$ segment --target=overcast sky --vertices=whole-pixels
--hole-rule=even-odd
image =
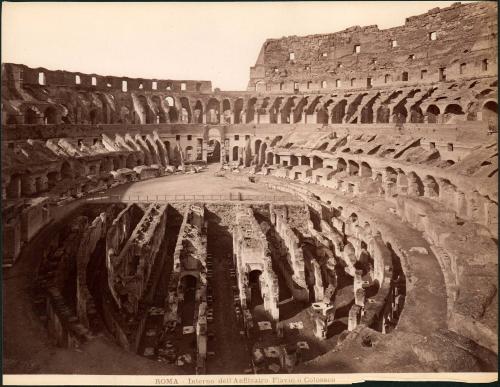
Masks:
[[[207,3],[3,3],[2,24],[2,62],[22,63],[29,66],[108,75],[165,79],[188,79],[211,80],[214,87],[219,87],[223,90],[246,90],[249,74],[249,67],[254,65],[263,42],[268,38],[278,38],[285,36],[336,32],[351,26],[376,24],[382,29],[404,24],[406,17],[421,14],[435,7],[445,7],[454,3],[445,1],[417,1],[377,2],[315,2]]]

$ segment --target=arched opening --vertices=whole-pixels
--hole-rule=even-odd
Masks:
[[[159,160],[161,165],[165,167],[166,166],[168,165],[167,158],[166,153],[165,155],[165,150],[162,143],[159,139],[155,139],[157,140],[154,140],[155,145],[158,152]]]
[[[307,105],[308,101],[308,97],[303,97],[297,104],[294,110],[293,111],[293,123],[298,123],[302,121],[303,115],[304,110]]]
[[[124,123],[126,124],[131,123],[131,119],[130,112],[128,108],[124,106],[123,105],[120,109],[120,116],[119,123]],[[75,120],[76,122],[76,117]]]
[[[345,113],[347,102],[347,100],[343,100],[336,104],[332,111],[332,123],[342,123]]]
[[[36,177],[35,180],[36,193],[41,193],[45,191],[46,191],[47,187],[45,185],[42,177]]]
[[[48,188],[51,189],[57,184],[59,173],[54,171],[53,172],[49,172],[47,175],[48,184]]]
[[[265,161],[265,156],[267,148],[267,143],[263,143],[260,148],[259,161],[258,165],[261,166]]]
[[[457,104],[449,104],[451,105],[446,106],[444,113],[445,117],[445,123],[452,122],[453,122],[456,117],[457,119],[457,116],[463,116],[464,114],[463,110],[461,106]]]
[[[317,123],[320,124],[328,124],[328,114],[325,108],[323,107],[321,107],[317,112]]]
[[[434,177],[428,175],[424,177],[425,192],[425,196],[430,197],[439,197],[440,192],[439,191],[439,186],[437,182]]]
[[[136,161],[135,157],[133,153],[131,153],[126,157],[126,161],[125,164],[126,168],[131,169],[135,168],[136,166]]]
[[[359,164],[351,160],[349,160],[348,163],[349,169],[348,171],[349,175],[354,176],[359,174]]]
[[[193,148],[192,146],[187,146],[185,149],[185,160],[188,162],[194,161],[194,157]]]
[[[222,101],[222,123],[229,124],[231,124],[231,107],[230,102],[227,98]]]
[[[151,154],[153,164],[159,165],[160,163],[159,157],[158,153],[153,144],[154,141],[153,141],[149,135],[148,135],[144,141],[145,142],[148,149],[150,156]]]
[[[220,103],[217,99],[213,98],[210,98],[207,104],[206,112],[207,116],[207,123],[210,124],[219,124],[220,120]]]
[[[177,108],[175,105],[175,101],[173,97],[169,96],[166,96],[164,100],[165,105],[168,107],[168,114],[169,122],[174,123],[178,122],[179,115],[178,112]]]
[[[255,98],[251,98],[248,102],[247,104],[246,117],[245,123],[253,123],[255,120],[255,113],[256,111],[255,106],[257,99]]]
[[[274,124],[278,123],[278,119],[281,103],[283,99],[282,97],[277,97],[269,110],[269,115],[270,123]]]
[[[483,105],[482,110],[482,121],[486,122],[490,125],[491,129],[492,129],[496,130],[498,126],[498,106],[497,102],[493,101],[488,101]]]
[[[408,114],[407,110],[404,105],[400,102],[393,110],[393,122],[397,124],[402,124],[406,123],[407,119],[407,114]]]
[[[271,165],[274,164],[274,154],[272,152],[268,152],[266,156],[266,163],[267,165]]]
[[[21,175],[17,174],[11,176],[10,181],[6,188],[6,193],[7,199],[17,199],[21,197],[22,195],[21,186],[22,188],[21,181]]]
[[[63,109],[63,111],[61,117],[61,121],[66,124],[71,124],[72,122],[72,120],[70,114],[70,110],[67,105],[62,105]]]
[[[290,164],[291,166],[295,166],[299,165],[299,161],[297,156],[293,155],[290,155]]]
[[[164,141],[164,144],[167,158],[169,161],[170,163],[171,155],[171,146],[169,141]]]
[[[263,141],[259,139],[255,141],[254,148],[254,154],[258,156],[259,155],[260,147],[262,142]]]
[[[305,165],[310,166],[310,159],[308,157],[301,155],[300,158],[300,165]]]
[[[386,105],[381,105],[377,110],[377,123],[387,123],[389,122],[390,110]]]
[[[203,105],[200,100],[197,100],[194,107],[194,122],[199,124],[203,123]]]
[[[98,110],[96,109],[92,109],[89,113],[89,115],[90,123],[94,125],[99,123],[98,115],[99,117]]]
[[[73,177],[73,173],[70,164],[66,161],[62,163],[60,173],[62,179],[72,179]]]
[[[346,162],[343,158],[339,158],[337,161],[337,172],[342,172],[347,170],[347,164]]]
[[[185,107],[181,107],[180,114],[180,118],[179,122],[186,124],[189,123],[189,112]]]
[[[373,110],[372,105],[373,107],[373,102],[371,102],[364,106],[361,111],[361,123],[373,123]]]
[[[317,156],[313,156],[313,169],[323,168],[323,159]]]
[[[120,169],[120,162],[118,157],[113,157],[112,159],[113,167],[113,171],[118,171],[116,170]]]
[[[172,153],[171,165],[177,166],[182,164],[183,158],[181,153],[181,149],[179,144],[177,143],[174,147]]]
[[[437,123],[440,112],[440,109],[435,105],[429,105],[426,110],[427,120],[428,123]]]
[[[292,109],[295,104],[295,97],[290,97],[286,102],[282,108],[281,111],[281,123],[286,124],[290,123],[290,116]]]
[[[98,96],[100,101],[102,105],[102,116],[101,120],[102,122],[107,124],[115,122],[114,121],[113,112],[106,98],[103,94],[99,93]]]
[[[234,146],[232,150],[232,161],[238,161],[239,157],[239,148],[238,146]]]
[[[138,102],[139,100],[138,109],[138,114],[140,119],[140,123],[145,124],[151,124],[155,122],[154,118],[153,120],[153,115],[150,108],[149,107],[146,97],[141,95],[142,96],[138,96]]]
[[[414,196],[423,196],[424,194],[424,187],[420,177],[413,172],[408,173],[408,194]]]
[[[262,273],[260,270],[251,270],[248,275],[248,282],[250,290],[250,301],[249,306],[251,310],[257,306],[264,304],[263,303],[263,299],[261,291],[260,277]]]
[[[103,158],[100,165],[100,171],[106,173],[108,173],[113,170],[113,163],[111,159],[109,158]]]
[[[397,174],[396,170],[390,167],[386,167],[385,172],[385,179],[388,183],[389,182],[396,184],[397,182],[398,172]]]
[[[50,106],[44,111],[44,120],[45,124],[57,124],[57,112],[55,108]]]
[[[424,115],[422,111],[419,106],[412,106],[410,109],[410,122],[413,123],[423,123],[424,121]]]
[[[221,146],[219,141],[214,139],[213,139],[209,141],[207,149],[207,163],[219,163],[221,158]]]
[[[360,176],[363,177],[372,177],[372,169],[368,163],[364,162],[362,162],[361,165]]]
[[[39,118],[38,114],[36,110],[32,108],[27,108],[24,115],[24,123],[27,124],[36,124],[39,122]]]
[[[237,124],[242,123],[242,115],[243,111],[244,103],[243,99],[239,98],[235,101],[234,106],[234,123]],[[247,115],[248,117],[248,112]]]
[[[157,117],[156,118],[156,122],[161,123],[166,123],[166,115],[162,105],[161,100],[159,96],[153,96],[151,99],[156,109],[156,113]]]
[[[192,116],[189,101],[186,97],[182,97],[180,98],[181,110],[181,120],[179,120],[183,123],[188,123],[192,122]]]

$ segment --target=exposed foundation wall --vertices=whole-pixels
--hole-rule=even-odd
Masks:
[[[487,311],[496,303],[497,295],[496,274],[498,265],[497,258],[497,246],[486,230],[470,225],[457,226],[455,220],[446,212],[435,208],[428,203],[400,198],[398,202],[398,214],[404,219],[423,232],[433,245],[433,250],[438,258],[444,274],[448,295],[448,315],[450,328],[467,337],[496,352],[498,351],[496,336],[496,323],[492,319]]]
[[[151,271],[164,235],[166,220],[166,205],[157,205],[153,204],[148,207],[140,221],[125,244],[121,251],[112,253],[108,252],[108,276],[110,283],[110,287],[115,295],[115,300],[120,308],[124,307],[131,313],[136,313],[141,299],[146,289]]]
[[[254,324],[248,310],[248,305],[251,301],[251,290],[249,286],[249,276],[251,272],[256,270],[260,272],[259,280],[259,286],[264,303],[264,307],[271,321],[279,321],[278,296],[278,281],[272,267],[271,257],[265,236],[262,232],[250,208],[242,207],[237,209],[236,220],[236,226],[233,236],[233,243],[234,255],[237,272],[237,278],[244,319],[247,330],[251,328]]]
[[[397,200],[397,214],[405,221],[421,232],[429,242],[444,275],[448,297],[448,328],[468,337],[493,351],[497,352],[494,316],[497,302],[496,280],[497,264],[496,260],[497,246],[486,228],[467,222],[459,224],[454,216],[429,200],[399,196]],[[362,218],[363,213],[344,199],[334,212],[335,217],[330,220],[339,236],[334,238],[336,250],[341,244],[340,237],[349,232],[348,241],[353,241],[359,237],[363,239],[373,235],[372,243],[368,243],[368,250],[377,261],[373,263],[380,268],[377,275],[381,280],[381,289],[372,303],[367,305],[370,312],[363,317],[363,307],[355,305],[349,318],[349,330],[354,329],[359,323],[368,324],[377,329],[384,331],[385,322],[400,316],[402,302],[401,297],[400,278],[392,278],[397,288],[393,289],[391,282],[391,270],[395,269],[390,263],[390,256],[386,245],[376,241],[376,225],[378,221],[372,217]],[[332,206],[340,200],[340,195],[322,193],[318,199],[312,198],[307,187],[292,186],[283,182],[275,187],[279,190],[298,193],[309,205],[317,205],[317,199]],[[406,251],[400,247],[399,236],[387,231],[386,227],[378,224],[386,232],[381,235],[384,242],[389,242],[400,257],[404,272],[408,271],[407,260],[416,259],[414,255],[427,254],[427,251]],[[349,214],[356,213],[356,222],[338,214]],[[357,255],[355,247],[350,242],[353,258]],[[341,253],[340,257],[347,261],[347,256]],[[365,223],[364,227],[356,226]],[[404,318],[404,311],[400,318]],[[480,290],[477,284],[481,284]]]
[[[300,247],[299,240],[288,224],[286,213],[274,209],[272,204],[270,210],[275,223],[274,224],[276,231],[281,238],[283,245],[281,249],[286,255],[287,262],[282,269],[282,273],[287,281],[288,286],[292,293],[295,299],[305,301],[309,300],[309,295],[307,289],[305,274],[304,258],[302,248]],[[291,278],[287,269],[290,268],[292,272]]]
[[[181,224],[173,255],[173,267],[168,286],[168,294],[165,300],[165,307],[164,324],[168,327],[175,328],[178,322],[178,314],[179,300],[178,289],[180,281],[181,267],[181,252],[183,248],[183,241],[189,219],[188,215],[189,213],[189,207],[183,208],[183,220]]]

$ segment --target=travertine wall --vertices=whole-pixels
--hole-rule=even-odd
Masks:
[[[444,9],[435,8],[422,15],[407,18],[403,26],[381,30],[375,25],[363,27],[356,26],[332,34],[284,37],[280,39],[269,39],[264,43],[255,66],[251,68],[248,90],[269,91],[319,90],[326,89],[360,88],[383,85],[401,86],[405,83],[427,83],[441,81],[445,76],[447,80],[497,74],[496,18],[497,6],[495,2],[478,2],[470,4],[456,3]],[[444,74],[440,76],[440,69],[444,69]]]

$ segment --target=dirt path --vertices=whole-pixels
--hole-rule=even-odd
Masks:
[[[214,311],[214,326],[215,340],[209,340],[208,351],[215,351],[215,356],[208,358],[207,373],[214,374],[242,373],[250,364],[250,357],[244,341],[240,335],[240,328],[236,318],[235,309],[233,302],[233,291],[231,286],[237,284],[230,274],[230,270],[233,266],[232,261],[232,237],[217,224],[209,219],[207,253],[212,255],[213,269],[213,280],[208,282],[213,287],[214,301],[213,305]]]

